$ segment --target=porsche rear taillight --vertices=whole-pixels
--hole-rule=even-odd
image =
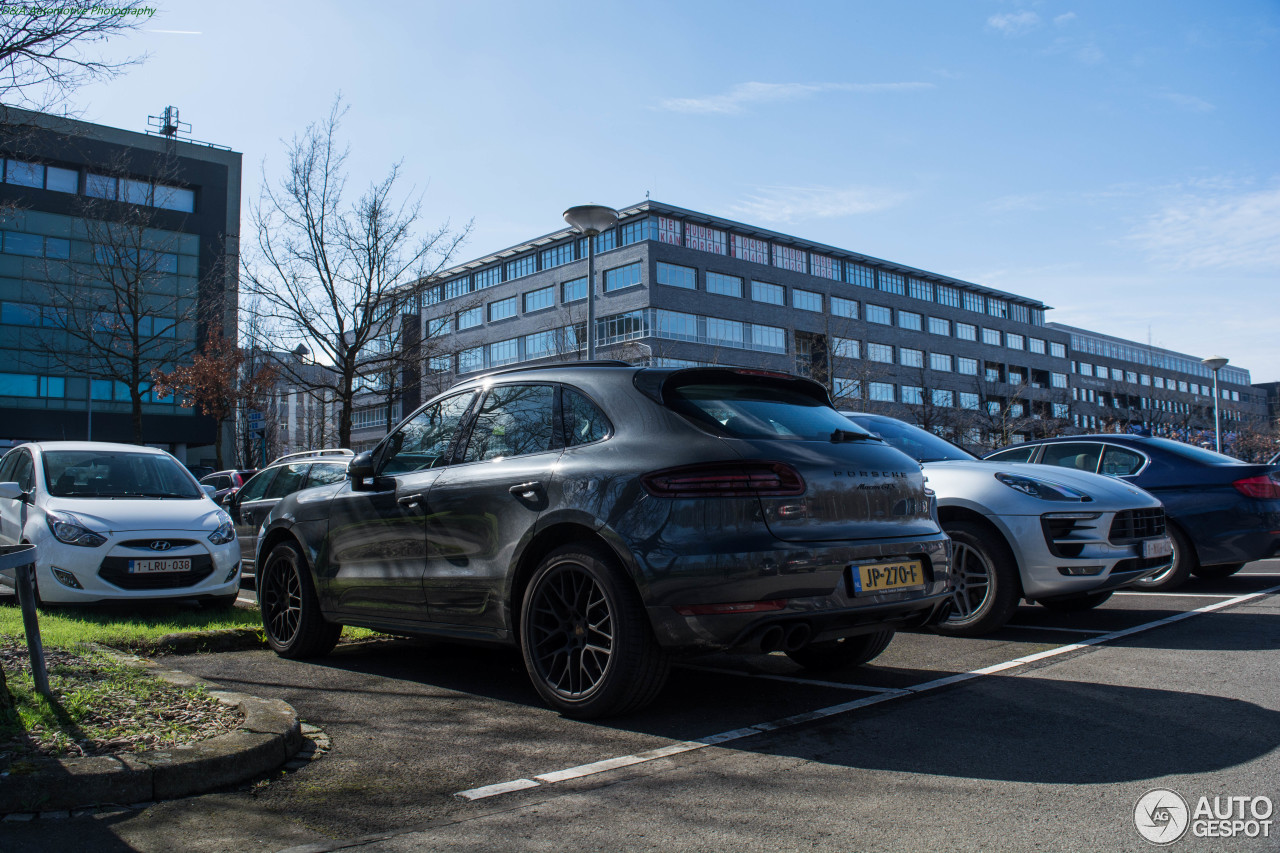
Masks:
[[[1234,488],[1247,497],[1258,499],[1280,499],[1280,475],[1272,473],[1243,479],[1233,482]]]
[[[656,497],[673,498],[775,496],[797,496],[804,493],[806,486],[799,472],[789,465],[777,462],[724,462],[694,465],[660,470],[641,476],[641,483],[648,493]]]

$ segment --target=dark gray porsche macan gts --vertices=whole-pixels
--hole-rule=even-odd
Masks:
[[[865,664],[887,647],[895,629],[936,619],[950,594],[949,542],[932,517],[919,464],[838,415],[822,385],[795,376],[726,368],[655,369],[596,362],[503,370],[461,383],[417,410],[374,449],[352,460],[346,481],[301,491],[282,500],[264,523],[257,559],[260,604],[270,645],[286,658],[322,655],[333,647],[343,626],[519,646],[534,685],[547,703],[567,715],[587,718],[636,710],[658,695],[673,656],[720,650],[783,651],[803,666],[819,669]]]

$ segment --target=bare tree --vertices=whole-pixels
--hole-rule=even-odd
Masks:
[[[266,331],[270,339],[256,342],[270,350],[292,349],[295,344],[305,344],[320,362],[332,367],[332,377],[298,371],[286,360],[279,365],[285,378],[311,390],[330,390],[339,407],[338,440],[343,446],[350,443],[352,410],[359,376],[384,370],[389,359],[371,350],[374,339],[388,331],[387,322],[396,305],[398,295],[408,284],[439,272],[450,260],[470,230],[470,224],[455,232],[446,223],[421,238],[414,236],[420,217],[420,201],[397,201],[398,163],[382,180],[371,185],[353,204],[344,201],[347,150],[340,147],[336,136],[345,110],[338,99],[325,120],[312,125],[289,144],[287,174],[276,186],[265,180],[262,194],[251,214],[257,237],[255,257],[246,256],[243,275],[244,291],[260,300],[261,308],[276,321]]]
[[[92,50],[112,39],[136,31],[156,10],[144,5],[143,0],[127,0],[109,5],[81,2],[61,4],[27,0],[6,0],[0,20],[0,99],[35,109],[47,109],[61,100],[74,89],[88,82],[112,78],[128,67],[140,63],[145,57],[112,60],[95,56]]]

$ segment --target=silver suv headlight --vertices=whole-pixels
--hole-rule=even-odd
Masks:
[[[70,513],[62,512],[46,511],[46,521],[52,533],[58,541],[68,544],[85,547],[99,547],[107,541],[106,537],[88,528],[76,517]]]
[[[236,534],[233,523],[229,515],[222,511],[218,511],[217,516],[219,523],[218,528],[208,536],[208,540],[213,544],[218,545],[228,544],[236,538]]]
[[[1049,501],[1068,502],[1089,502],[1093,499],[1088,495],[1075,489],[1059,484],[1033,477],[999,472],[994,475],[996,479],[1005,485],[1029,496]]]

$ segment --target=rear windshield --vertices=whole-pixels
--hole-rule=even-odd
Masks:
[[[813,397],[790,389],[764,386],[719,383],[683,385],[670,391],[670,407],[715,431],[737,438],[757,438],[830,441],[837,431],[871,437],[867,432]]]
[[[190,474],[172,458],[162,455],[113,451],[80,450],[76,451],[48,451],[43,454],[44,473],[50,495],[58,497],[104,498],[140,497],[198,499],[204,495]]]
[[[952,460],[976,460],[974,456],[936,435],[916,426],[890,417],[862,415],[848,415],[851,421],[863,427],[884,441],[922,463]]]
[[[1175,455],[1206,465],[1223,465],[1244,464],[1239,459],[1207,449],[1163,438],[1150,438],[1143,444],[1157,447]]]

